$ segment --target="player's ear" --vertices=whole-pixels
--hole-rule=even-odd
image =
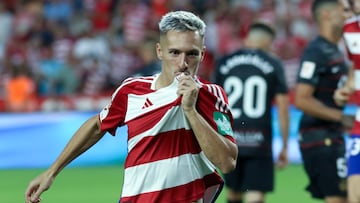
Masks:
[[[156,51],[158,59],[161,60],[163,59],[163,55],[160,43],[156,43]]]
[[[204,46],[201,53],[201,57],[200,61],[203,61],[205,56],[206,48],[206,46]]]

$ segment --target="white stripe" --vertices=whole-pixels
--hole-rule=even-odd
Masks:
[[[360,122],[360,107],[357,107],[356,117],[355,115],[355,117],[356,121]]]
[[[133,148],[139,141],[145,137],[149,136],[153,136],[163,132],[167,132],[173,130],[184,128],[184,129],[189,130],[190,126],[187,121],[184,114],[183,109],[179,106],[175,106],[167,112],[157,124],[150,129],[136,136],[135,136],[128,141],[128,151],[130,152]]]
[[[197,179],[200,179],[209,174],[213,173],[215,169],[212,164],[210,164],[203,153],[198,154],[186,154],[181,156],[154,162],[126,168],[124,173],[124,182],[122,194],[122,197],[127,197],[149,192],[159,191],[165,189],[170,188],[189,183]]]
[[[122,87],[129,84],[136,82],[153,83],[152,82],[153,80],[139,78],[135,78],[124,82],[120,87]]]
[[[349,50],[351,54],[360,54],[360,45],[358,40],[360,37],[360,33],[354,32],[345,32],[343,35],[347,45],[347,47]]]
[[[227,103],[226,104],[224,96],[223,94],[223,90],[222,92],[220,87],[216,85],[217,88],[219,92],[219,96],[221,99],[221,110],[222,112],[226,112],[226,114],[229,110],[229,107]]]
[[[226,107],[225,105],[227,104],[225,104],[223,95],[221,90],[219,86],[217,86],[213,85],[216,87],[218,94],[219,99],[220,97],[220,103],[221,101],[220,105],[220,109],[218,109],[222,112],[225,112],[225,107]]]
[[[129,78],[127,79],[116,89],[112,95],[112,100],[114,99],[117,94],[120,90],[122,88],[125,86],[134,82],[139,82],[150,83],[153,81],[148,79],[147,80],[138,78]]]
[[[360,89],[360,70],[355,70],[354,72],[354,76],[355,90],[359,91]]]
[[[213,85],[211,85],[212,91],[212,93],[216,96],[217,100],[215,106],[216,109],[219,110],[220,110],[220,101],[218,93],[216,87]]]
[[[177,87],[177,83],[173,83],[167,87],[161,89],[147,94],[138,95],[132,94],[128,94],[128,99],[127,110],[125,118],[125,122],[127,122],[148,112],[161,108],[166,105],[170,103],[175,101],[178,97],[176,93]],[[146,108],[142,108],[147,98],[151,101],[152,101],[153,105]]]
[[[211,88],[209,85],[206,85],[206,86],[208,90],[208,91],[212,93]]]

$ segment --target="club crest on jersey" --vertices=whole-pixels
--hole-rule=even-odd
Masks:
[[[214,115],[214,120],[217,125],[218,131],[221,135],[228,135],[233,136],[233,132],[231,127],[230,120],[228,116],[220,112],[214,112],[213,117]]]

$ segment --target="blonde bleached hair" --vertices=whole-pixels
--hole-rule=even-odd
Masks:
[[[192,13],[187,11],[174,11],[168,13],[163,16],[159,23],[159,30],[161,35],[163,35],[167,33],[167,32],[171,30],[180,32],[193,31],[197,31],[201,37],[205,37],[206,25],[203,20],[202,21],[199,17]]]

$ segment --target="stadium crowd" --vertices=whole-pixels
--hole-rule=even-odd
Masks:
[[[214,64],[217,58],[242,46],[243,40],[251,23],[255,21],[263,21],[269,23],[276,29],[277,33],[273,52],[281,58],[284,64],[287,83],[290,89],[294,88],[300,54],[307,43],[314,35],[316,28],[311,16],[311,0],[198,0],[2,0],[0,4],[0,23],[2,27],[0,31],[0,111],[12,112],[58,110],[70,109],[85,110],[96,109],[103,106],[103,102],[108,99],[110,94],[120,83],[127,76],[144,71],[157,61],[156,56],[148,49],[153,49],[157,39],[157,23],[162,15],[169,11],[182,9],[192,11],[204,19],[207,24],[206,42],[207,52],[199,71],[200,76],[211,81]]]

